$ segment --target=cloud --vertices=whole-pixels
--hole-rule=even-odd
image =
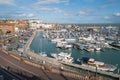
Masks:
[[[70,13],[64,13],[64,16],[72,16],[72,14]]]
[[[111,18],[109,16],[105,16],[104,19],[106,19],[106,20]]]
[[[40,0],[34,5],[46,6],[44,5],[49,5],[62,3],[67,4],[69,3],[69,0]]]
[[[34,15],[33,13],[30,13],[26,16],[31,17],[35,16]]]
[[[80,11],[76,14],[79,16],[84,15],[88,15],[88,13],[84,11]]]
[[[24,14],[19,14],[19,17],[33,17],[35,15],[32,13],[28,13],[30,14],[22,13]]]
[[[33,9],[39,11],[37,10],[44,11],[50,11],[55,13],[59,13],[63,11],[58,8],[52,6],[50,5],[59,4],[64,4],[65,5],[69,3],[69,0],[39,0],[39,1],[35,3],[28,7],[26,8],[31,9]]]
[[[42,8],[39,8],[39,10],[44,11],[52,12],[57,13],[59,13],[63,11],[58,8],[52,8],[44,7],[40,7]]]
[[[58,13],[63,12],[58,8],[53,8],[53,12],[56,13]]]
[[[46,11],[51,11],[51,9],[46,7],[42,7],[38,9],[41,9],[39,10]]]
[[[14,6],[15,5],[14,0],[0,0],[0,6]]]
[[[18,16],[22,17],[27,15],[24,13],[19,15]]]
[[[116,13],[113,15],[120,17],[120,12]]]

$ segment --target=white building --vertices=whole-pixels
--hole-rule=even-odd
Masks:
[[[53,26],[52,24],[42,24],[42,28],[46,29],[50,29],[54,27]]]
[[[53,25],[51,24],[45,24],[41,22],[43,21],[39,20],[29,20],[29,25],[30,29],[34,29],[43,28],[47,29],[50,28],[48,29],[53,28]]]
[[[38,20],[29,20],[29,25],[30,29],[36,29],[42,27],[42,21]]]

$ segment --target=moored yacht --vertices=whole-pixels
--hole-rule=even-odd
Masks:
[[[61,37],[57,37],[50,40],[55,43],[61,41],[65,39]]]
[[[100,51],[102,49],[100,47],[96,47],[95,49],[96,51]]]
[[[66,41],[59,41],[58,43],[57,41],[56,47],[64,49],[67,49],[72,48],[72,45],[67,43]]]
[[[78,58],[77,61],[81,63],[81,66],[88,67],[92,69],[96,69],[97,67],[97,70],[108,71],[115,71],[113,70],[117,69],[117,67],[113,65],[109,64],[105,64],[104,62],[96,61],[95,60],[95,59],[87,57],[81,57],[83,58]]]

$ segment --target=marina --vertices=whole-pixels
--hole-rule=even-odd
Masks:
[[[92,69],[90,67],[82,67],[82,66],[80,66],[80,64],[78,64],[77,59],[78,59],[78,55],[79,55],[79,57],[89,56],[89,57],[95,58],[96,60],[103,61],[103,62],[111,64],[117,66],[118,69],[115,70],[113,74],[112,72],[104,72],[99,70],[99,69],[97,73],[102,74],[102,75],[106,75],[111,77],[114,77],[114,78],[119,78],[119,75],[118,75],[119,73],[117,72],[119,68],[119,61],[118,61],[118,63],[116,62],[117,59],[113,59],[113,60],[109,61],[109,59],[108,60],[107,59],[106,60],[104,60],[105,58],[103,58],[111,55],[111,59],[114,58],[113,56],[113,54],[115,54],[114,56],[115,56],[115,58],[117,58],[118,57],[119,60],[119,57],[118,56],[115,56],[116,54],[119,55],[119,50],[114,50],[114,49],[111,49],[111,48],[105,49],[104,51],[94,51],[94,52],[87,52],[83,50],[79,50],[75,48],[69,49],[68,50],[64,50],[64,49],[63,50],[62,49],[56,48],[56,43],[51,43],[47,38],[44,38],[42,37],[43,33],[40,32],[40,33],[37,33],[34,40],[33,40],[33,42],[35,41],[36,42],[36,40],[38,40],[37,37],[41,37],[41,39],[43,39],[42,45],[43,44],[42,47],[44,47],[44,50],[48,56],[48,57],[52,58],[51,53],[58,53],[62,51],[64,51],[64,52],[72,52],[72,57],[74,57],[74,62],[73,62],[74,64],[67,64],[62,62],[59,62],[63,64],[64,64],[69,66],[74,66],[74,67],[77,67],[84,70],[88,70],[93,72],[96,72],[96,69]],[[38,53],[39,51],[37,50],[40,46],[38,46],[36,45],[37,46],[35,50],[34,48],[32,49],[32,46],[35,47],[35,43],[34,43],[34,46],[33,43],[31,45],[32,52],[34,50],[35,53]],[[49,50],[50,45],[52,48]],[[118,74],[115,73],[118,73]],[[43,46],[43,45],[45,45]],[[113,52],[111,53],[111,52]],[[100,56],[102,56],[100,57]],[[46,49],[47,49],[47,50]],[[99,58],[98,57],[99,57]],[[114,61],[115,61],[115,62]],[[116,63],[117,63],[117,64]]]
[[[6,0],[2,1],[0,1],[0,59],[0,80],[120,80],[120,7],[119,9],[120,4],[120,0]]]

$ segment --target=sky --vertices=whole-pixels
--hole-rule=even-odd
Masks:
[[[39,19],[43,21],[43,22],[54,23],[120,23],[120,0],[0,0],[0,19],[35,19]]]

